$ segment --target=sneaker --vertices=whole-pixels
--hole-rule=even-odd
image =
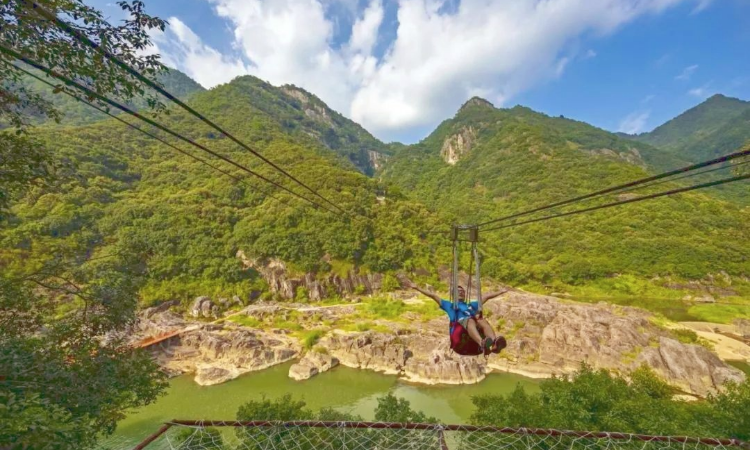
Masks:
[[[494,344],[493,340],[491,338],[487,337],[484,341],[483,350],[484,350],[484,354],[487,355],[491,352]]]
[[[498,336],[495,340],[492,346],[491,352],[496,353],[500,353],[503,349],[507,347],[507,343],[506,339],[502,336]]]

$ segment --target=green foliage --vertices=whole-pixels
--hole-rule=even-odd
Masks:
[[[0,280],[0,347],[0,416],[11,415],[14,419],[7,422],[14,427],[0,433],[0,446],[21,443],[61,442],[59,448],[85,448],[93,444],[99,436],[112,433],[118,421],[124,418],[124,410],[152,402],[166,386],[165,377],[147,353],[130,347],[119,332],[133,323],[139,274],[137,268],[129,267],[127,260],[104,259],[80,266],[55,261],[38,267],[30,267],[0,258],[0,265],[5,268]],[[72,302],[77,305],[60,315],[60,307]],[[110,335],[110,339],[102,340],[102,335]]]
[[[311,330],[305,333],[302,340],[303,348],[308,351],[312,350],[321,338],[325,335],[325,331],[320,329],[314,329],[316,330]]]
[[[531,427],[601,431],[611,431],[650,434],[712,436],[745,439],[749,436],[746,409],[750,401],[750,380],[737,384],[729,384],[725,393],[711,397],[706,402],[686,402],[671,399],[674,391],[647,368],[643,367],[631,373],[629,379],[602,370],[596,371],[585,365],[571,377],[555,378],[541,382],[539,394],[529,394],[520,386],[509,395],[490,395],[475,397],[473,401],[477,409],[471,420],[474,424],[519,427]]]
[[[138,263],[138,244],[107,246],[110,254],[96,253],[103,247],[101,237],[87,226],[100,217],[101,205],[112,202],[112,195],[134,180],[131,173],[112,174],[124,168],[116,158],[97,158],[96,151],[84,158],[69,158],[51,141],[29,137],[29,124],[43,116],[57,121],[60,116],[54,104],[28,84],[14,67],[14,58],[3,53],[0,59],[0,127],[0,141],[0,297],[0,448],[40,448],[71,449],[90,448],[99,437],[111,434],[126,410],[152,402],[166,386],[165,378],[149,355],[129,347],[122,333],[134,323],[137,294],[143,282],[143,267]],[[114,68],[90,46],[76,41],[53,22],[27,17],[38,14],[24,2],[2,2],[0,8],[3,19],[3,43],[70,78],[84,80],[91,90],[127,101],[138,98],[158,113],[164,107],[132,74]],[[62,20],[77,22],[79,32],[97,41],[102,48],[153,80],[162,68],[156,55],[144,56],[142,51],[150,46],[149,31],[164,29],[165,22],[145,14],[143,1],[118,1],[127,18],[120,26],[111,26],[99,11],[78,1],[41,2]],[[92,166],[102,167],[102,176],[87,177]],[[57,91],[70,89],[61,85]]]
[[[386,319],[395,319],[400,317],[406,309],[406,305],[401,300],[388,298],[377,298],[367,302],[366,304],[365,311],[375,317]]]
[[[410,405],[409,401],[403,398],[399,398],[392,394],[377,399],[378,406],[375,411],[375,420],[383,422],[416,423],[438,423],[437,419],[426,415],[422,412],[413,410]]]
[[[389,292],[397,290],[401,287],[399,282],[397,278],[391,274],[385,274],[381,283],[381,292]]]
[[[48,150],[40,145],[32,138],[26,135],[19,135],[7,133],[0,133],[0,176],[0,224],[6,216],[7,209],[11,201],[35,185],[41,187],[47,186],[53,175],[53,166],[52,159]]]

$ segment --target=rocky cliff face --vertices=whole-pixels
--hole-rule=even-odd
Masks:
[[[688,393],[700,396],[716,391],[727,380],[741,381],[745,378],[742,372],[724,363],[713,353],[702,346],[683,344],[671,338],[670,332],[653,325],[649,320],[650,314],[640,309],[614,306],[604,304],[592,305],[562,302],[558,299],[529,294],[515,293],[504,300],[491,302],[486,306],[485,311],[500,332],[508,337],[509,346],[500,355],[491,357],[489,367],[528,375],[559,374],[571,373],[584,362],[596,368],[604,368],[626,373],[644,364],[651,367],[668,382]]]
[[[462,128],[458,133],[457,133],[446,138],[441,149],[441,156],[445,162],[451,165],[455,165],[460,159],[470,152],[473,143],[476,137],[476,132],[472,126]]]
[[[164,312],[151,317],[148,328],[155,336],[168,330],[187,329],[190,330],[150,348],[158,363],[170,374],[195,373],[195,383],[202,385],[218,384],[235,378],[245,373],[264,369],[296,358],[299,354],[299,346],[296,340],[279,333],[265,332],[231,325],[197,324],[184,321],[172,312]]]
[[[371,332],[348,334],[338,334],[323,340],[319,343],[339,360],[341,364],[353,368],[373,370],[387,374],[398,375],[408,381],[426,384],[470,384],[480,382],[485,376],[485,370],[478,358],[460,357],[452,353],[448,347],[447,337],[431,332],[424,331],[416,335],[400,335]]]
[[[285,299],[294,299],[298,288],[302,287],[306,290],[309,300],[318,301],[329,296],[331,292],[341,296],[346,296],[357,292],[361,294],[370,294],[380,289],[383,278],[381,274],[360,274],[351,270],[345,277],[334,274],[329,274],[321,278],[310,272],[300,276],[290,275],[285,263],[279,259],[259,260],[250,258],[241,250],[236,254],[246,267],[256,269],[267,283],[271,292]]]

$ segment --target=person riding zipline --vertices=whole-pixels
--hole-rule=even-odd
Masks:
[[[498,353],[507,345],[505,338],[501,336],[497,337],[491,325],[481,316],[481,307],[484,303],[509,291],[509,289],[482,295],[481,299],[466,302],[466,293],[463,286],[458,286],[458,301],[455,306],[451,301],[441,298],[438,294],[420,288],[408,278],[403,278],[404,287],[416,290],[435,301],[442,310],[446,312],[449,317],[451,324],[458,323],[467,331],[472,340],[476,342],[486,355],[491,352]]]

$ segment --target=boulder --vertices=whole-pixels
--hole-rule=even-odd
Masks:
[[[719,390],[727,381],[742,382],[745,378],[744,373],[737,369],[727,365],[708,349],[698,345],[688,345],[667,337],[660,337],[658,349],[651,347],[643,351],[635,362],[639,365],[645,363],[670,384],[685,392],[704,397]]]
[[[308,379],[318,374],[329,370],[339,364],[339,360],[333,356],[312,351],[314,352],[309,352],[297,363],[291,366],[289,372],[289,377],[299,381],[302,380]]]
[[[231,371],[224,368],[208,366],[210,367],[201,367],[196,370],[195,380],[199,385],[206,386],[218,384],[228,381],[236,377]]]
[[[194,300],[192,306],[191,304],[190,312],[193,317],[198,317],[202,316],[205,310],[203,305],[208,304],[205,308],[210,309],[210,304],[211,300],[205,296],[199,296]]]

